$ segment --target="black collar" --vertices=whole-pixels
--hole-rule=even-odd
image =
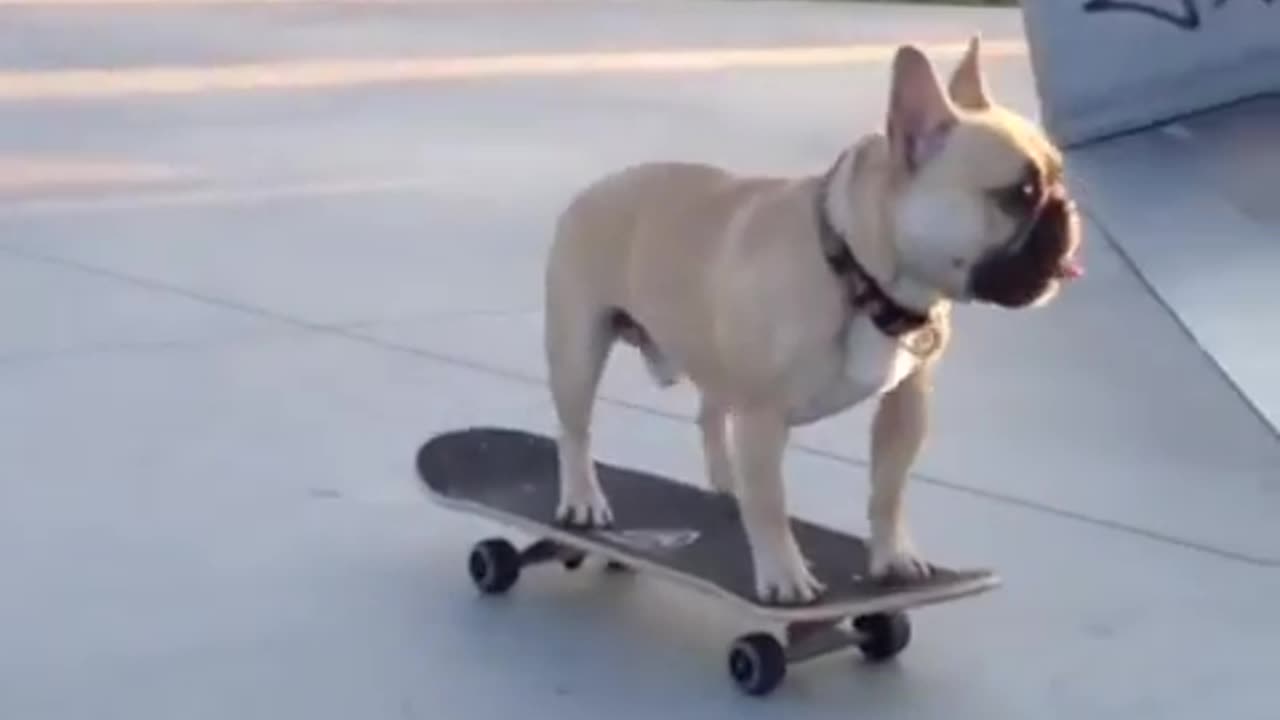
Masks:
[[[844,158],[843,153],[820,181],[816,204],[816,215],[819,239],[824,257],[832,271],[844,284],[852,307],[866,311],[877,328],[890,337],[899,337],[923,327],[931,321],[929,315],[901,305],[886,293],[854,256],[847,241],[831,222],[826,203],[833,177]]]

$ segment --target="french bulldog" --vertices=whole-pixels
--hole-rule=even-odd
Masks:
[[[765,604],[811,603],[826,590],[806,562],[789,525],[782,471],[783,453],[793,428],[821,420],[870,399],[877,400],[871,431],[869,518],[870,572],[874,578],[917,579],[931,570],[914,548],[904,518],[903,488],[926,434],[932,372],[947,348],[952,305],[975,302],[1012,309],[1042,306],[1082,271],[1075,257],[1080,240],[1078,213],[1064,185],[1062,155],[1036,124],[992,100],[982,69],[980,38],[975,34],[944,88],[929,58],[912,44],[899,47],[893,57],[885,127],[856,139],[823,172],[801,177],[743,176],[713,165],[672,161],[636,164],[600,178],[575,195],[557,220],[545,273],[545,354],[558,423],[559,523],[608,527],[614,515],[597,479],[589,445],[592,410],[606,359],[617,340],[637,348],[656,383],[665,387],[687,378],[701,396],[698,418],[708,484],[735,498],[750,549],[756,595]]]

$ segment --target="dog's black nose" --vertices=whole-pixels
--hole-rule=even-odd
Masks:
[[[1063,259],[1071,250],[1071,201],[1061,192],[1050,192],[1046,197],[1043,206],[1029,226],[1021,229],[1005,245],[990,252],[976,264],[970,276],[970,293],[976,299],[1012,308],[1024,307],[1034,302],[1045,293],[1056,276]]]

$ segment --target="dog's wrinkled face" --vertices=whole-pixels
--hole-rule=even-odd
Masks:
[[[911,46],[900,49],[894,63],[887,132],[892,160],[892,218],[901,271],[956,301],[978,301],[1014,308],[1043,304],[1053,297],[1062,284],[1082,274],[1074,256],[1080,241],[1079,221],[1062,179],[1061,155],[1041,131],[1029,121],[991,102],[981,73],[978,41],[975,37],[944,91],[927,57]]]

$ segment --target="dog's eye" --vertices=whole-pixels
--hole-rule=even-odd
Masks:
[[[1007,209],[1014,212],[1027,210],[1035,206],[1039,200],[1040,188],[1036,179],[1030,178],[1000,190],[997,193],[1000,204]]]

